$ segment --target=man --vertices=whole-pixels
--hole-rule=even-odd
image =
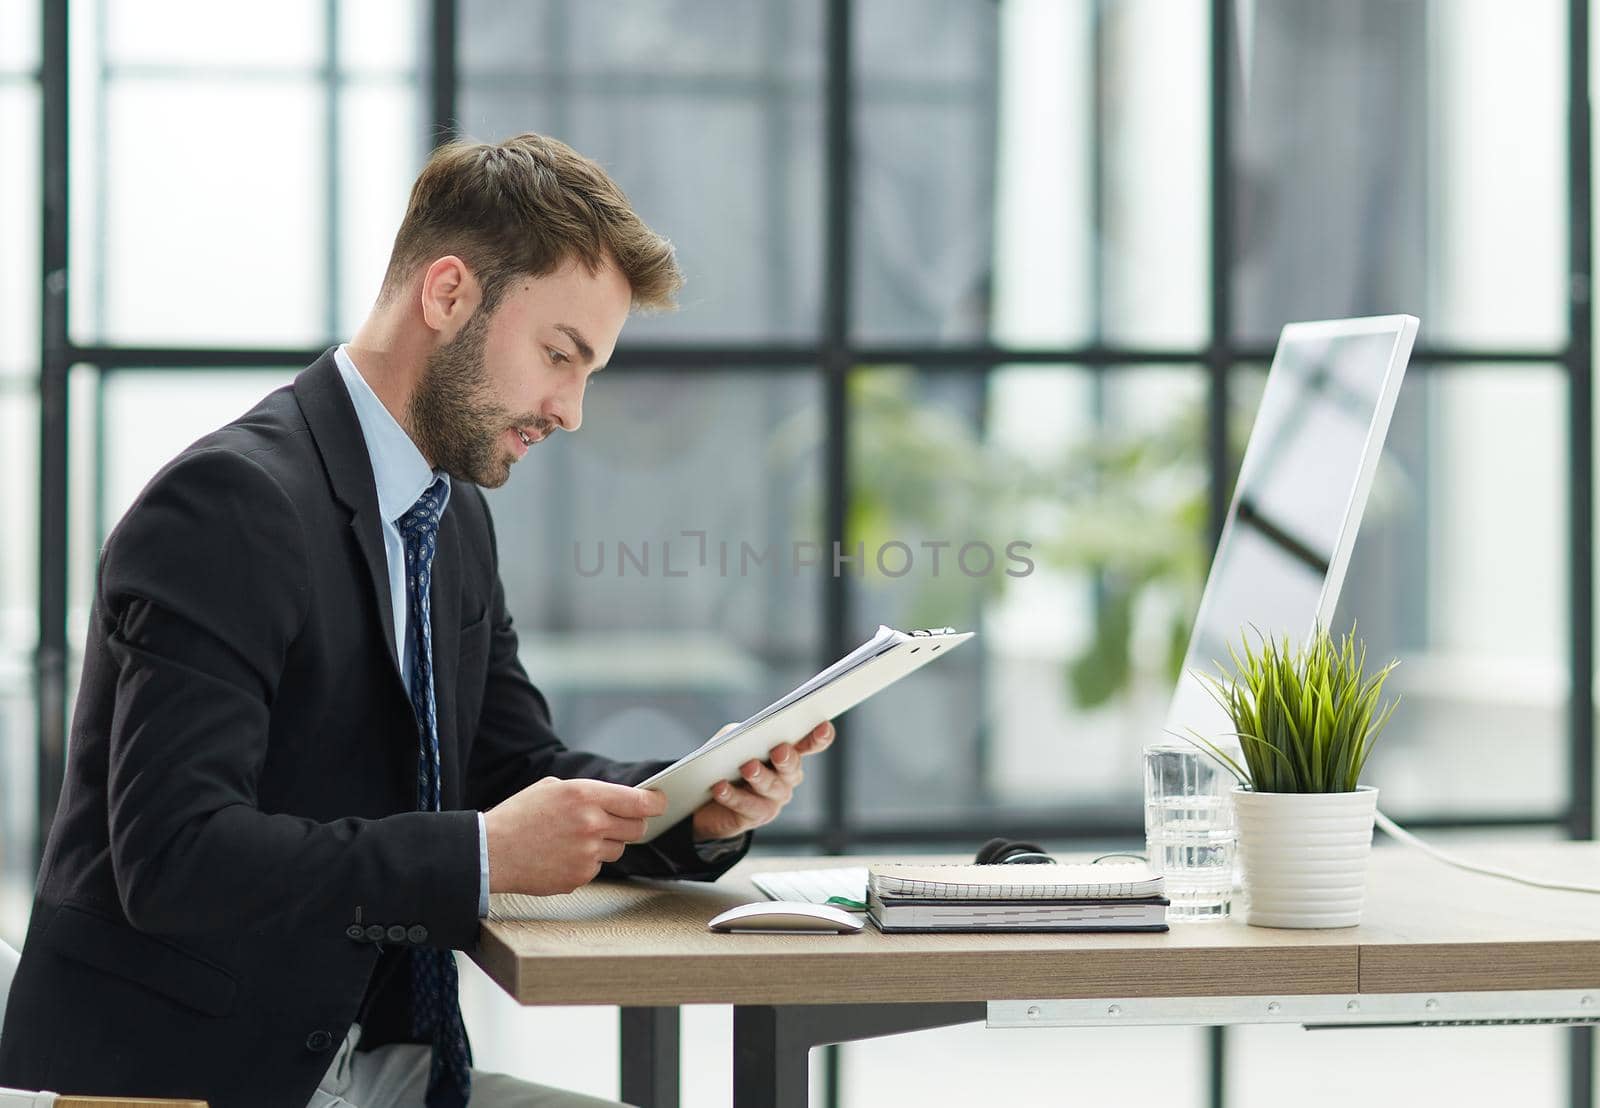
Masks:
[[[545,701],[523,673],[501,585],[493,524],[479,486],[498,487],[539,439],[580,427],[585,382],[608,360],[630,308],[667,306],[681,282],[669,244],[647,228],[599,166],[557,142],[529,133],[496,145],[455,143],[436,152],[415,183],[377,304],[357,334],[244,416],[188,448],[153,479],[105,543],[60,806],[46,846],[30,926],[0,1039],[0,1084],[76,1093],[205,1098],[216,1108],[261,1105],[486,1105],[578,1103],[565,1094],[471,1071],[452,950],[473,947],[490,892],[569,892],[602,872],[714,879],[747,850],[750,830],[775,818],[801,780],[801,758],[829,745],[830,724],[780,747],[659,839],[640,844],[644,819],[665,809],[662,796],[632,787],[661,763],[618,763],[564,748],[552,729]]]

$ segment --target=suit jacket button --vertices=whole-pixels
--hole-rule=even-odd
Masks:
[[[305,1044],[307,1050],[317,1053],[325,1052],[333,1046],[333,1037],[328,1031],[319,1029],[314,1031],[308,1035]]]
[[[405,935],[413,944],[420,944],[426,942],[428,935],[426,928],[420,925],[413,925]]]
[[[364,938],[364,928],[359,924],[351,924],[346,930],[347,937],[353,940],[359,941]]]
[[[383,940],[385,936],[385,929],[382,925],[372,924],[365,929],[365,936],[367,940],[374,942],[379,942]]]
[[[397,943],[405,941],[407,937],[407,929],[402,925],[391,925],[387,930],[387,937],[390,942]]]

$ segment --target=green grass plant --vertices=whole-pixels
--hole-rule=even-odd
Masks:
[[[1243,765],[1211,740],[1194,732],[1187,737],[1227,767],[1246,788],[1263,793],[1325,793],[1354,791],[1375,742],[1398,705],[1398,698],[1381,705],[1383,685],[1399,661],[1392,661],[1372,674],[1366,674],[1366,647],[1350,632],[1337,641],[1320,626],[1305,646],[1295,650],[1286,636],[1279,643],[1258,632],[1254,644],[1246,633],[1237,651],[1230,643],[1231,675],[1219,661],[1217,674],[1195,673],[1230,717],[1241,745]]]

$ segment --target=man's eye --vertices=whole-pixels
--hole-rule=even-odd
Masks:
[[[551,348],[548,352],[553,362],[560,364],[569,360],[567,356],[561,351]]]

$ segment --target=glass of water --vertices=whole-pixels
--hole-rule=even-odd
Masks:
[[[1230,914],[1237,842],[1230,793],[1236,783],[1232,775],[1193,746],[1177,744],[1148,746],[1144,752],[1145,829],[1148,857],[1153,871],[1164,876],[1169,920],[1189,922],[1225,919]]]

